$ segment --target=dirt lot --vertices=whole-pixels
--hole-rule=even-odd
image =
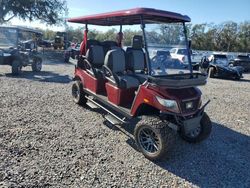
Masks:
[[[105,123],[100,111],[95,111],[75,105],[71,98],[71,79],[75,65],[63,63],[60,52],[53,54],[46,52],[45,64],[41,73],[33,74],[30,68],[25,68],[23,74],[18,77],[11,76],[9,66],[0,66],[0,187],[162,187],[250,187],[250,79],[250,74],[246,74],[242,81],[236,81],[217,79],[209,79],[208,84],[201,88],[204,100],[211,99],[207,111],[213,122],[213,130],[210,138],[200,144],[192,145],[178,139],[176,145],[164,162],[154,163],[144,158],[142,154],[137,151],[132,138],[126,131],[122,131]]]

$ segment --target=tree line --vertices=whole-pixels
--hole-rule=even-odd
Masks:
[[[192,41],[192,48],[199,50],[224,51],[250,52],[250,21],[246,21],[241,23],[229,22],[218,24],[194,24],[196,25],[188,24],[188,30],[189,36]],[[68,13],[67,2],[66,0],[18,0],[20,1],[12,0],[0,0],[0,24],[8,23],[12,19],[16,17],[23,20],[30,20],[28,21],[38,20],[49,25],[62,24],[66,26],[65,19]],[[100,40],[115,40],[118,31],[114,29],[111,29],[106,32],[102,32],[97,30],[90,30],[89,35],[90,38],[94,38]],[[74,28],[68,28],[68,38],[72,41],[74,40],[81,41],[82,39],[83,28],[72,29]],[[135,34],[140,34],[140,31],[124,30],[124,45],[130,45],[132,36]],[[166,37],[163,36],[169,33],[163,28],[161,28],[162,32],[161,38],[156,38],[160,36],[153,32],[149,33],[152,40],[158,39],[163,42]],[[45,29],[44,34],[45,39],[53,39],[55,35],[55,32]],[[177,31],[173,31],[169,34],[172,34]]]
[[[250,21],[246,21],[241,23],[229,22],[218,24],[188,24],[187,27],[189,39],[192,41],[192,49],[199,50],[215,51],[236,52],[250,52]],[[105,32],[93,29],[88,32],[88,38],[95,39],[100,41],[109,40],[115,40],[118,32],[116,29],[113,28]],[[75,28],[69,27],[67,31],[68,35],[68,39],[71,41],[78,42],[82,41],[84,28]],[[147,34],[150,41],[157,41],[164,44],[165,39],[167,34],[172,36],[176,31],[170,29],[168,31],[161,29],[162,34],[160,37],[157,33],[153,31]],[[123,31],[124,38],[123,43],[126,46],[131,45],[131,40],[134,35],[141,34],[141,31],[136,31],[129,29]],[[55,37],[56,32],[49,30],[44,30],[44,39],[51,40]]]
[[[225,51],[250,52],[250,21],[246,21],[241,23],[229,22],[218,24],[209,24],[205,23],[201,24],[187,24],[189,36],[192,41],[192,48],[198,50]],[[0,24],[5,24],[15,17],[24,20],[30,20],[28,21],[38,20],[49,25],[62,24],[66,26],[65,19],[68,15],[67,0],[18,0],[20,1],[12,0],[0,0]],[[89,34],[89,38],[101,40],[115,40],[118,31],[114,29],[110,29],[109,31],[103,32],[96,30],[90,30]],[[82,39],[83,28],[72,29],[74,28],[67,28],[69,41],[81,41]],[[163,35],[173,34],[177,31],[169,30],[167,33],[165,28],[161,28],[162,33],[160,36],[153,32],[149,33],[150,39],[164,42],[167,37]],[[138,31],[129,30],[123,30],[124,36],[124,45],[130,45],[132,36],[135,34],[142,34]],[[50,30],[44,30],[44,38],[51,40],[55,37],[55,32]]]
[[[222,51],[229,52],[250,52],[250,24],[249,20],[241,23],[230,22],[226,22],[221,24],[198,24],[189,26],[189,34],[192,41],[192,48],[200,50]]]

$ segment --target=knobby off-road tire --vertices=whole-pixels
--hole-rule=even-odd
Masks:
[[[87,100],[85,97],[85,94],[83,90],[83,87],[80,81],[78,80],[74,81],[74,82],[72,86],[72,95],[73,99],[76,104],[82,105],[86,104]]]
[[[19,75],[21,72],[21,67],[22,69],[21,62],[18,60],[14,60],[12,63],[12,75]]]
[[[138,147],[145,157],[149,159],[154,161],[163,159],[174,144],[176,136],[175,137],[175,132],[168,127],[166,123],[165,123],[157,117],[151,116],[142,116],[142,118],[137,124],[134,131],[134,136]]]
[[[38,58],[37,59],[36,58],[32,64],[32,71],[35,72],[40,72],[42,68],[42,59]]]
[[[182,139],[183,139],[188,142],[193,143],[197,143],[202,141],[206,139],[210,135],[212,128],[212,124],[210,119],[208,115],[204,112],[200,122],[200,127],[196,130],[198,131],[196,136],[187,135],[183,129],[181,129],[179,133]]]

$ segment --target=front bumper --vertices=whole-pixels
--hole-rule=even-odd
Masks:
[[[162,117],[162,119],[168,122],[168,126],[173,129],[177,131],[178,131],[182,128],[187,133],[188,133],[193,130],[200,126],[200,122],[204,112],[205,107],[209,104],[210,100],[208,100],[204,105],[195,112],[193,114],[189,115],[174,114],[174,113],[163,112],[161,113]]]

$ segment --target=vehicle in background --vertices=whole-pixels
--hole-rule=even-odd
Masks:
[[[43,39],[39,41],[38,45],[41,47],[49,48],[52,47],[53,43],[52,45],[51,41],[47,40],[43,40]]]
[[[66,32],[57,32],[54,40],[53,46],[55,50],[58,49],[65,49],[67,45],[66,46],[67,42],[67,38],[66,34],[67,36]]]
[[[188,64],[188,62],[187,53],[188,55],[187,50],[186,48],[173,48],[169,51],[170,53],[170,54],[173,59],[177,59],[181,62],[187,64]]]
[[[173,48],[169,51],[171,56],[174,59],[178,59],[181,63],[188,64],[188,56],[187,49],[185,48]],[[198,52],[190,50],[191,60],[192,66],[194,70],[199,70],[199,64],[201,60],[202,56]]]
[[[208,68],[210,78],[218,77],[225,78],[237,79],[238,80],[243,77],[242,75],[244,68],[240,66],[234,66],[231,64],[229,64],[229,61],[226,54],[215,54],[217,53],[213,54],[208,57],[209,63],[209,70]]]
[[[17,75],[22,72],[21,71],[22,67],[31,66],[33,71],[36,72],[41,71],[42,67],[42,59],[38,52],[38,46],[37,44],[40,39],[42,35],[42,33],[38,30],[33,29],[19,26],[0,26],[0,65],[10,65],[12,68],[12,73],[13,75]]]
[[[156,57],[151,55],[155,48],[161,44],[162,40],[153,38],[149,34],[156,31],[158,37],[161,33],[160,28],[177,31],[175,36],[164,36],[164,46],[176,45],[185,48],[189,48],[187,42],[187,29],[185,23],[191,21],[189,17],[184,15],[167,11],[147,8],[137,8],[133,9],[67,19],[69,22],[85,24],[84,38],[80,50],[80,55],[74,73],[74,82],[72,85],[72,96],[75,103],[81,105],[87,105],[91,108],[100,108],[105,111],[104,116],[107,121],[114,125],[126,125],[132,129],[134,133],[134,137],[139,150],[149,159],[154,160],[165,158],[168,151],[174,144],[175,137],[174,130],[185,140],[192,143],[202,142],[211,134],[212,124],[209,117],[204,110],[209,102],[202,104],[201,97],[201,92],[197,86],[206,84],[207,75],[194,72],[191,67],[190,57],[185,64],[171,57],[170,52],[160,51],[156,53]],[[88,25],[107,26],[120,26],[120,29],[117,41],[101,41],[88,39]],[[122,33],[123,25],[133,25],[141,28],[143,36],[134,34],[131,47],[126,48],[126,52],[122,47]],[[174,44],[168,41],[175,41]],[[165,66],[159,67],[162,63]]]
[[[230,60],[229,63],[230,65],[235,66],[242,66],[244,68],[244,72],[249,72],[250,70],[250,57],[247,55],[239,55],[235,58]]]
[[[64,52],[64,61],[65,63],[69,63],[71,59],[72,60],[77,60],[79,59],[80,51],[80,44],[78,43],[72,43],[70,47],[67,48]]]

